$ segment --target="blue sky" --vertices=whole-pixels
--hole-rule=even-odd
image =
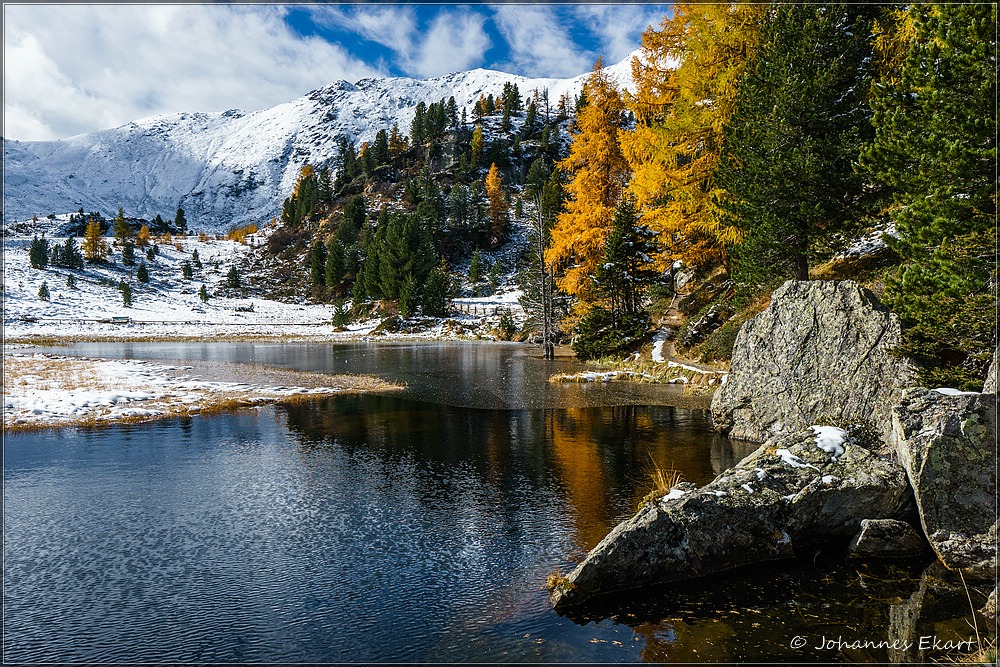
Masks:
[[[357,3],[298,5],[68,5],[4,4],[4,138],[22,140],[52,139],[115,126],[149,115],[181,111],[257,110],[288,101],[333,81],[374,76],[431,77],[482,66],[532,77],[571,77],[588,71],[599,55],[609,64],[620,61],[640,45],[641,33],[648,25],[658,25],[670,6],[646,4],[481,4],[459,5]]]

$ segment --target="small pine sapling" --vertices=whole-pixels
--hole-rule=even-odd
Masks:
[[[118,288],[121,293],[124,306],[129,307],[133,304],[133,294],[131,286],[123,280],[118,283]]]
[[[207,303],[210,297],[210,295],[205,285],[202,284],[199,291],[199,296],[202,302]]]
[[[42,301],[46,301],[46,302],[50,300],[50,292],[46,281],[43,282],[38,291],[38,298]]]

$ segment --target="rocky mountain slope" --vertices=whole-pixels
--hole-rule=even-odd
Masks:
[[[433,103],[453,95],[460,109],[466,109],[470,119],[473,105],[481,95],[499,95],[507,82],[515,83],[524,97],[546,90],[553,109],[563,94],[577,94],[586,74],[570,79],[531,79],[496,71],[478,69],[425,80],[402,78],[364,79],[355,83],[336,82],[287,103],[256,112],[180,113],[149,117],[118,127],[55,141],[26,142],[4,139],[4,223],[83,209],[113,215],[120,205],[131,216],[150,218],[158,214],[171,218],[178,207],[183,207],[192,228],[215,231],[250,222],[265,222],[280,212],[281,202],[290,192],[303,163],[322,164],[335,157],[338,138],[344,136],[359,143],[372,140],[378,130],[396,125],[407,134],[418,103]],[[607,69],[626,88],[631,84],[630,57]]]

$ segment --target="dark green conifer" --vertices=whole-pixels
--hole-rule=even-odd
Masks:
[[[900,28],[913,30],[904,42],[908,47],[898,73],[889,69],[873,91],[875,137],[862,159],[866,169],[892,196],[887,208],[900,238],[891,244],[904,259],[902,267],[887,279],[885,299],[906,324],[901,352],[919,361],[924,385],[980,390],[996,343],[996,56],[996,4],[913,4],[902,17]]]

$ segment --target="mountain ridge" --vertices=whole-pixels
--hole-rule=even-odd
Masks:
[[[479,95],[499,95],[505,83],[515,83],[525,98],[535,89],[548,89],[550,106],[555,107],[561,94],[578,94],[587,73],[569,79],[533,78],[480,68],[427,79],[396,77],[362,79],[356,82],[335,81],[288,102],[258,111],[182,112],[152,115],[119,126],[57,140],[24,142],[4,138],[4,223],[83,209],[111,216],[121,206],[129,216],[151,218],[158,214],[171,218],[178,207],[184,208],[192,229],[219,231],[251,222],[263,223],[280,214],[281,202],[290,192],[303,163],[324,164],[335,157],[337,141],[343,135],[359,144],[373,139],[378,129],[388,129],[395,123],[407,134],[418,103],[436,102],[454,95],[459,108],[470,112]],[[604,69],[626,89],[631,85],[630,62],[633,55]]]

